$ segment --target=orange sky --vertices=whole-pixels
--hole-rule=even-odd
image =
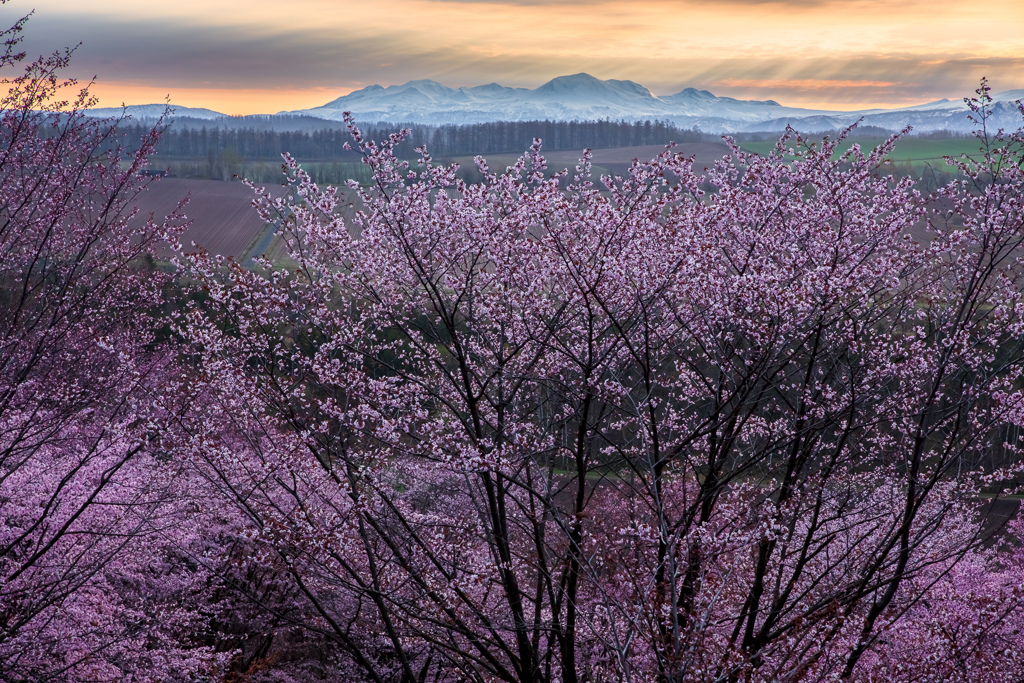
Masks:
[[[74,76],[99,78],[94,90],[104,106],[158,102],[169,94],[174,104],[209,108],[232,114],[265,113],[316,106],[373,82],[386,85],[427,77],[453,86],[497,83],[534,88],[553,77],[585,71],[599,78],[632,79],[663,95],[691,86],[738,98],[775,99],[785,105],[842,109],[901,106],[970,94],[981,75],[988,75],[996,91],[1024,88],[1024,0],[992,0],[982,3],[947,0],[888,2],[880,0],[634,0],[628,3],[599,0],[375,0],[369,3],[341,0],[179,0],[157,3],[117,0],[10,0],[0,11],[6,23],[34,8],[25,44],[31,55],[82,41],[74,61]]]

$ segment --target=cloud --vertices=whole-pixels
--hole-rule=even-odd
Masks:
[[[30,54],[46,52],[66,44],[82,43],[73,60],[73,70],[81,74],[96,74],[102,79],[159,82],[169,85],[207,85],[219,87],[273,87],[298,81],[342,83],[390,58],[395,46],[384,41],[364,38],[341,40],[334,36],[293,31],[261,32],[222,26],[199,26],[182,22],[113,21],[102,19],[75,19],[47,18],[33,21],[25,45]]]
[[[722,85],[732,88],[802,89],[807,90],[823,90],[857,88],[888,88],[901,85],[897,82],[885,81],[856,80],[820,79],[739,79],[731,78],[720,81]]]
[[[607,4],[608,0],[428,0],[426,1],[441,4],[470,4],[493,5],[503,5],[533,7],[561,7],[565,6],[570,7],[582,5],[592,5]]]
[[[154,18],[93,13],[38,13],[29,23],[25,47],[35,54],[82,41],[72,67],[80,79],[97,75],[105,85],[120,83],[164,88],[173,95],[176,88],[234,91],[267,91],[324,91],[324,102],[353,89],[376,83],[387,85],[427,77],[455,86],[497,82],[512,86],[535,87],[555,76],[584,71],[601,78],[633,79],[661,95],[693,86],[736,97],[777,100],[792,105],[910,104],[971,93],[981,75],[990,75],[997,90],[1024,87],[1024,49],[1009,19],[1008,40],[978,42],[978,51],[971,51],[973,34],[965,30],[961,44],[925,40],[926,34],[905,34],[900,42],[887,33],[872,44],[861,36],[880,34],[863,15],[841,45],[835,24],[781,36],[763,32],[752,18],[763,13],[750,9],[747,23],[724,19],[718,27],[713,14],[695,18],[677,12],[657,26],[661,1],[637,3],[638,12],[620,5],[605,12],[565,10],[571,5],[590,0],[511,0],[523,7],[483,14],[463,0],[390,0],[389,11],[408,6],[409,16],[393,23],[368,11],[346,23],[304,15],[239,25],[234,17],[188,16]],[[540,9],[563,7],[550,21],[537,21],[534,34],[523,30],[533,19],[531,1]],[[265,106],[266,111],[297,107],[283,101]],[[463,8],[450,14],[440,11],[445,5]],[[756,4],[761,0],[736,0]]]
[[[891,6],[891,0],[681,0],[645,0],[644,4],[654,6],[661,5],[670,10],[719,8],[724,5],[771,5],[805,7],[834,7],[838,9],[853,11],[860,11],[867,7],[878,6]],[[470,5],[474,4],[495,6],[502,5],[517,7],[571,8],[577,6],[610,5],[617,4],[618,0],[425,0],[431,3],[457,5]]]

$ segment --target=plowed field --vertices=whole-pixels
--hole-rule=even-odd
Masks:
[[[191,243],[212,253],[231,257],[238,260],[252,256],[251,250],[267,240],[263,239],[269,228],[261,219],[251,204],[255,194],[241,182],[168,178],[160,178],[138,197],[140,212],[136,220],[144,220],[151,213],[158,219],[171,213],[182,198],[188,196],[189,200],[183,211],[192,222],[181,238],[181,244],[186,251],[194,250]],[[283,195],[286,189],[281,186],[268,186],[268,191],[277,196]],[[170,255],[169,250],[156,255],[165,259]]]

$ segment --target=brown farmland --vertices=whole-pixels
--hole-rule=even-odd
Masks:
[[[200,248],[212,253],[240,260],[253,255],[253,250],[259,246],[263,252],[269,240],[269,227],[258,215],[251,203],[255,196],[252,190],[239,182],[169,178],[160,178],[154,182],[138,197],[139,215],[135,220],[144,220],[151,214],[158,219],[171,213],[182,198],[190,197],[183,213],[192,221],[180,240],[185,252]],[[266,189],[274,196],[282,196],[285,192],[284,186],[270,186]],[[166,248],[158,257],[165,258],[171,255]]]

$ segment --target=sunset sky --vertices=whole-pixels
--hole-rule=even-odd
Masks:
[[[689,86],[743,99],[774,99],[786,105],[842,109],[906,105],[969,94],[985,74],[996,91],[1024,88],[1024,0],[896,0],[633,0],[625,3],[600,0],[183,0],[144,2],[117,0],[11,0],[0,9],[5,26],[34,8],[23,45],[31,55],[82,42],[74,58],[72,75],[84,79],[95,77],[100,106],[161,102],[167,94],[175,104],[209,108],[232,114],[266,113],[317,106],[368,84],[390,85],[427,77],[455,87],[498,82],[507,86],[537,87],[553,77],[585,71],[599,78],[636,80],[658,94],[670,94]]]

